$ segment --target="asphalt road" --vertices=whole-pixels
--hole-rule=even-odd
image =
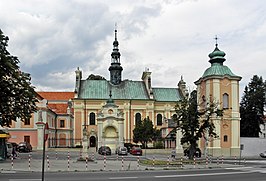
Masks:
[[[45,181],[104,181],[108,180],[117,181],[125,181],[123,180],[131,181],[139,180],[152,181],[156,180],[165,181],[198,181],[202,179],[205,181],[232,181],[261,181],[265,180],[266,172],[264,174],[264,170],[255,169],[251,168],[242,168],[238,170],[236,169],[228,169],[198,170],[168,171],[170,170],[154,171],[132,171],[128,172],[124,171],[116,172],[64,172],[60,173],[60,172],[45,173]],[[13,174],[8,172],[0,174],[0,181],[41,181],[41,173],[19,173]]]

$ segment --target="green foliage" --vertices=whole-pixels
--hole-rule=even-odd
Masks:
[[[1,79],[0,80],[0,126],[9,126],[12,120],[16,121],[16,118],[21,118],[22,121],[31,117],[32,112],[36,111],[36,107],[35,103],[37,100],[35,94],[34,87],[32,87],[30,81],[31,79],[29,74],[21,71],[20,70],[18,65],[19,61],[17,57],[10,55],[6,47],[8,46],[8,37],[4,35],[0,29],[0,75]]]
[[[141,142],[142,146],[145,147],[146,147],[147,143],[153,140],[156,140],[160,138],[160,132],[155,128],[153,128],[153,124],[151,120],[147,117],[142,121],[137,122],[137,123],[134,130],[133,131],[133,141],[136,143]]]
[[[197,141],[203,136],[216,137],[215,128],[214,124],[211,118],[213,116],[221,116],[223,111],[218,109],[218,104],[213,101],[206,103],[204,108],[198,109],[197,98],[197,93],[198,92],[194,91],[190,93],[190,98],[179,101],[175,107],[175,110],[177,114],[177,116],[176,120],[182,132],[181,145],[186,143],[191,146],[189,146],[189,158],[192,159],[194,154],[195,154],[197,146]]]
[[[243,96],[240,105],[240,115],[241,119],[240,124],[240,135],[243,137],[259,137],[260,129],[260,124],[261,124],[264,117],[264,109],[266,102],[266,83],[264,82],[263,81],[262,77],[258,77],[257,75],[254,75],[249,84],[245,88]]]
[[[160,149],[164,148],[164,145],[162,141],[156,141],[156,143],[155,141],[153,145],[155,149]]]

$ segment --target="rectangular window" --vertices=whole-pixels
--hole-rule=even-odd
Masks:
[[[30,143],[30,136],[24,136],[24,142],[26,142]]]
[[[60,128],[64,128],[65,126],[65,120],[60,120]]]
[[[30,125],[30,119],[29,118],[24,121],[24,125]]]

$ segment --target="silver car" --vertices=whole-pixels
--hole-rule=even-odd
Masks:
[[[128,153],[127,148],[125,147],[118,147],[115,152],[116,154],[121,155],[127,155]]]

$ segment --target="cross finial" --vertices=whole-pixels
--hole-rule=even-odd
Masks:
[[[115,23],[115,40],[117,40],[117,23]]]
[[[216,43],[215,45],[217,48],[218,44],[218,39],[217,35],[215,35],[215,39],[214,37]]]

